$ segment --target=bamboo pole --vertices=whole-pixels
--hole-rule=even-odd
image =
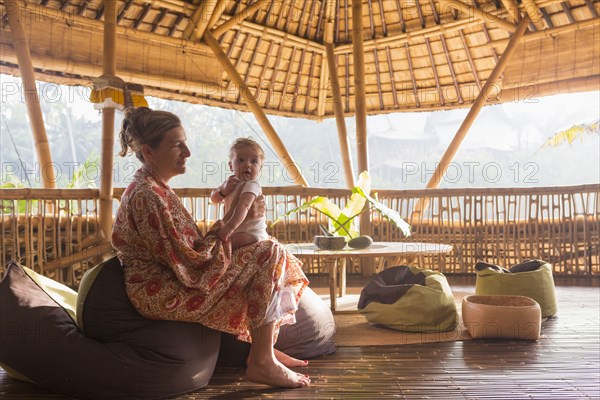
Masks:
[[[207,2],[203,1],[201,4],[197,5],[192,15],[189,19],[188,24],[185,29],[182,33],[182,38],[189,41],[192,36],[200,18],[203,11],[203,4],[205,7]]]
[[[309,186],[297,165],[289,153],[275,130],[272,126],[264,112],[253,95],[251,91],[221,48],[217,40],[208,30],[203,36],[206,43],[213,51],[216,57],[230,77],[238,86],[243,98],[261,126],[287,171],[291,174],[290,178],[297,184],[304,186]]]
[[[102,241],[80,251],[51,261],[47,263],[42,263],[41,266],[45,272],[49,272],[58,269],[95,257],[100,257],[112,254],[113,250],[111,243],[108,241]]]
[[[519,24],[517,30],[512,36],[508,45],[483,87],[462,124],[447,149],[433,175],[426,187],[428,189],[433,189],[438,187],[445,172],[446,172],[458,149],[476,118],[478,114],[485,104],[490,90],[498,81],[505,68],[515,51],[526,31],[529,23],[529,18],[525,17]],[[416,220],[428,206],[428,198],[424,198],[423,201],[416,202],[411,219]]]
[[[211,19],[217,5],[217,1],[203,1],[198,7],[196,12],[194,13],[192,21],[193,21],[186,29],[183,37],[189,40],[197,41],[197,40],[201,39],[208,26],[210,19]]]
[[[536,0],[522,0],[522,5],[530,19],[533,23],[536,29],[536,30],[540,31],[544,29],[545,25],[542,14],[535,1]]]
[[[362,0],[352,0],[352,42],[354,66],[355,103],[356,117],[356,132],[358,172],[368,171],[369,167],[367,134],[366,107],[365,69],[364,60],[363,29],[362,14]],[[371,232],[371,227],[370,212],[360,214],[360,231],[365,235]],[[366,276],[371,275],[374,271],[374,265],[373,260],[364,260],[362,267],[362,273]]]
[[[40,168],[43,187],[51,189],[56,188],[56,179],[48,140],[45,128],[38,94],[35,82],[35,76],[31,56],[22,23],[20,8],[21,5],[15,0],[6,0],[5,5],[6,13],[12,34],[12,39],[22,80],[26,104],[28,115],[30,120],[36,154],[40,164]]]
[[[520,17],[519,8],[515,0],[501,0],[501,2],[504,6],[507,12],[508,17],[510,22],[515,23],[519,21]]]
[[[112,177],[114,142],[114,130],[115,112],[114,108],[104,108],[102,111],[102,145],[101,168],[101,179],[99,199],[99,223],[101,231],[105,240],[110,240],[112,229],[112,209],[113,187]],[[104,34],[103,49],[104,53],[103,66],[103,75],[108,76],[116,76],[116,2],[109,0],[105,0],[104,3],[105,12],[104,17]]]
[[[326,67],[326,53],[324,58],[322,56],[321,67],[321,71],[319,79],[319,88],[317,102],[317,116],[321,117],[325,116],[326,110],[327,89],[328,89],[326,82],[330,81],[329,80],[329,68]]]
[[[468,5],[457,0],[440,0],[440,5],[446,5],[451,7],[469,16],[473,16],[485,22],[494,23],[498,25],[498,27],[510,32],[514,32],[516,28],[516,25],[505,20],[497,16],[481,10],[481,9]],[[441,14],[444,14],[443,9]]]
[[[241,11],[237,13],[228,20],[223,23],[210,31],[216,37],[220,36],[229,30],[234,26],[239,24],[245,19],[251,15],[259,9],[265,4],[272,0],[258,0],[253,4]]]
[[[326,8],[327,16],[327,20],[325,30],[325,45],[327,57],[327,62],[333,95],[333,106],[337,129],[341,155],[344,169],[346,184],[349,189],[353,188],[355,183],[354,180],[352,161],[350,154],[350,144],[349,144],[342,103],[341,92],[337,71],[336,57],[334,53],[333,36],[334,21],[333,23],[334,12],[333,14],[335,0],[328,0]]]
[[[341,95],[341,90],[338,77],[336,72],[337,70],[334,52],[334,47],[332,43],[326,43],[327,59],[328,67],[330,71],[329,75],[332,86],[333,98],[333,108],[335,117],[339,143],[345,176],[346,185],[350,190],[355,184],[352,161],[350,153],[350,145],[348,139],[347,128],[345,122],[344,114]]]
[[[216,24],[224,12],[229,1],[230,0],[219,0],[217,5],[216,6],[214,11],[211,16],[207,26],[207,29],[212,29]]]
[[[369,170],[367,139],[366,104],[365,72],[364,57],[362,11],[362,2],[359,0],[352,0],[352,16],[353,30],[352,34],[353,46],[354,72],[355,97],[356,119],[356,129],[358,157],[358,168],[360,172]]]

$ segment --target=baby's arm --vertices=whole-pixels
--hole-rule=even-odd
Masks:
[[[213,203],[219,203],[223,201],[225,197],[232,193],[235,189],[239,183],[239,179],[234,175],[232,175],[218,187],[211,192],[210,201]]]
[[[244,221],[253,202],[256,197],[255,193],[249,192],[243,192],[239,197],[238,203],[235,207],[233,214],[230,218],[220,230],[219,233],[219,237],[223,240],[227,240],[231,235],[234,230]]]

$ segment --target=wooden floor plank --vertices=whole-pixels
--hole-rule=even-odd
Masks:
[[[234,368],[218,368],[207,388],[176,398],[189,400],[202,399],[245,399],[249,398],[302,400],[323,399],[533,399],[600,399],[600,291],[597,286],[559,286],[557,290],[559,309],[558,316],[543,322],[542,337],[536,342],[514,341],[474,340],[395,346],[340,347],[335,354],[311,360],[310,366],[298,370],[311,376],[312,384],[309,388],[290,390],[274,389],[246,382],[243,370]],[[0,398],[9,400],[24,399],[68,399],[47,392],[33,386],[13,380],[0,370]],[[460,290],[474,290],[473,286],[463,285]]]

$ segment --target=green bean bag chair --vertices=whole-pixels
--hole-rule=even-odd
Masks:
[[[540,305],[542,317],[547,317],[555,315],[557,311],[557,303],[551,265],[545,261],[539,260],[526,260],[507,269],[495,265],[482,262],[477,263],[475,268],[477,276],[476,285],[476,295],[518,295],[530,297]]]
[[[397,266],[383,271],[374,276],[361,292],[358,307],[359,312],[364,315],[370,324],[377,324],[401,331],[418,332],[440,332],[454,329],[457,324],[457,310],[451,290],[445,277],[442,273],[406,266]]]

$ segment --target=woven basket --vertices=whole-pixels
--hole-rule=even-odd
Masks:
[[[464,298],[462,302],[462,313],[464,325],[474,339],[484,338],[497,339],[513,339],[536,340],[540,337],[541,319],[541,310],[539,304],[529,297],[521,296],[495,295],[491,296],[472,295]]]

